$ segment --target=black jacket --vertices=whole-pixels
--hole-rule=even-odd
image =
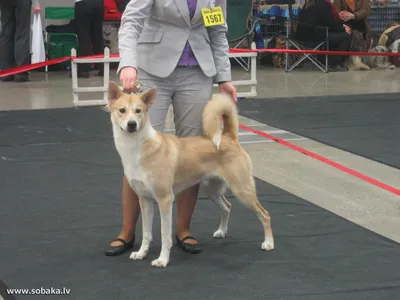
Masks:
[[[321,41],[325,39],[326,33],[324,29],[317,27],[328,27],[330,32],[345,32],[345,28],[343,27],[343,23],[340,19],[334,6],[327,0],[316,0],[315,4],[314,4],[307,8],[305,3],[299,15],[296,33],[295,35],[296,39],[303,41]]]

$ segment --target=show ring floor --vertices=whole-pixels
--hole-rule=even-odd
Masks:
[[[150,261],[158,255],[160,248],[160,234],[159,215],[155,214],[154,240],[147,259],[143,261],[130,261],[128,253],[119,257],[107,257],[102,253],[121,228],[121,165],[112,140],[109,116],[99,108],[65,109],[0,112],[0,169],[1,187],[0,226],[3,230],[0,242],[0,277],[9,288],[69,288],[71,299],[97,300],[120,299],[233,299],[364,300],[396,300],[400,292],[400,245],[393,240],[369,230],[294,194],[258,179],[257,188],[260,201],[271,214],[276,250],[264,253],[260,248],[263,237],[261,225],[253,214],[230,196],[233,206],[228,235],[223,241],[211,237],[219,222],[219,211],[212,202],[201,196],[192,223],[193,234],[203,245],[203,253],[196,255],[185,254],[174,245],[170,265],[165,270],[150,267]],[[261,150],[273,150],[270,143],[257,143]],[[17,299],[41,299],[41,296],[16,296]],[[383,191],[371,190],[372,195],[388,197]],[[140,221],[137,231],[138,248],[141,237]],[[259,111],[271,104],[260,102]],[[49,295],[45,299],[60,299],[64,297]],[[394,135],[398,134],[394,123],[390,123]],[[301,136],[285,132],[291,138],[303,137],[303,132]],[[320,169],[327,167],[308,160],[309,165],[318,164]],[[349,183],[357,179],[345,178]]]

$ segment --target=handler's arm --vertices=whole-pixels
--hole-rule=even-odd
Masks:
[[[225,20],[225,24],[221,25],[207,27],[208,32],[210,39],[213,56],[216,65],[217,73],[215,79],[216,83],[222,82],[231,81],[231,66],[229,58],[229,46],[227,36],[226,12],[227,8],[226,0],[215,0],[215,6],[220,6],[223,12]]]
[[[143,26],[145,22],[148,18],[153,4],[155,0],[131,0],[126,7],[121,19],[121,23],[119,31],[119,47],[120,61],[117,73],[119,73],[122,68],[127,67],[132,67],[137,69],[137,54],[136,49],[138,40],[142,31]]]

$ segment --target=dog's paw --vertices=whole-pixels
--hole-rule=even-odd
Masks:
[[[224,231],[220,229],[218,229],[218,230],[214,232],[213,237],[216,238],[225,238],[226,236],[226,231]]]
[[[168,263],[168,261],[163,259],[158,258],[158,259],[152,261],[151,264],[154,267],[163,268],[167,267]]]
[[[261,249],[265,251],[269,251],[274,249],[274,240],[272,239],[267,239],[262,243],[261,248]]]
[[[147,253],[143,251],[139,251],[137,252],[132,252],[129,258],[129,259],[134,260],[142,260],[146,257]]]

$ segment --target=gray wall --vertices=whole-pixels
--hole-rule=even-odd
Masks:
[[[45,26],[44,9],[46,6],[59,7],[73,7],[75,2],[75,0],[39,0],[42,8],[41,16],[42,18],[43,26]],[[62,21],[52,20],[48,22],[50,23],[48,24],[63,24],[67,22]]]

